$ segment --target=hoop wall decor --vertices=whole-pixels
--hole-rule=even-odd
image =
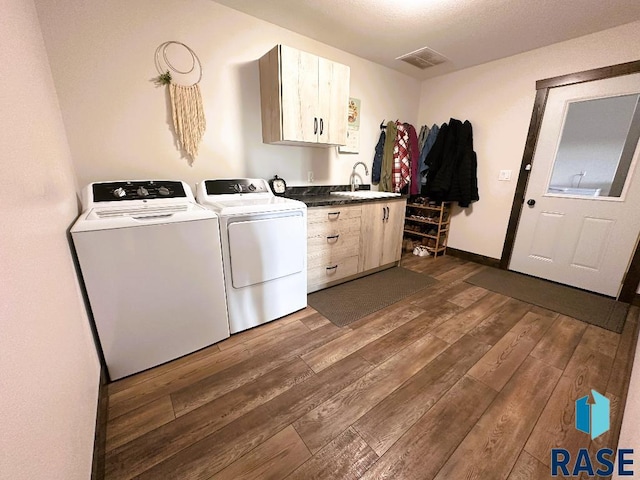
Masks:
[[[201,61],[194,51],[184,43],[176,41],[168,41],[159,45],[156,50],[155,59],[156,68],[159,74],[155,81],[158,85],[168,85],[170,94],[173,124],[179,147],[193,160],[197,157],[199,145],[206,129],[206,123],[199,84],[203,73]],[[191,65],[189,69],[183,70],[176,68],[167,55],[167,48],[172,45],[178,45],[187,50],[191,57]],[[191,75],[197,67],[198,77],[194,84],[188,85],[177,84],[174,80],[174,75]]]

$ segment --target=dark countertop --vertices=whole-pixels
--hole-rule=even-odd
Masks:
[[[301,201],[306,204],[308,208],[333,205],[338,205],[398,200],[406,198],[406,196],[387,198],[355,198],[338,195],[331,195],[331,192],[338,191],[350,191],[350,185],[333,185],[329,186],[317,186],[287,187],[285,197]],[[371,190],[371,186],[367,184],[358,185],[358,190]]]

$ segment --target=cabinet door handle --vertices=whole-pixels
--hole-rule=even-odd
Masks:
[[[327,241],[335,239],[337,241],[338,237],[339,239],[339,234],[334,235],[325,237],[327,238]]]
[[[324,134],[323,133],[323,120],[324,119],[320,118],[320,135]]]
[[[314,135],[317,135],[318,129],[318,121],[317,117],[314,117]]]
[[[329,267],[326,267],[326,270],[328,270],[326,271],[333,270],[337,269],[338,265],[337,264]]]
[[[387,223],[390,217],[390,209],[389,207],[385,207],[387,212],[386,219]]]
[[[385,222],[386,218],[386,207],[383,207],[383,216],[382,221]]]
[[[332,218],[334,220],[338,218],[340,214],[340,211],[336,212],[328,212],[328,217],[331,221]],[[333,215],[335,215],[335,217],[330,217]]]

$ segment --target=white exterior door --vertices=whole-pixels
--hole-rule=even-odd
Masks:
[[[638,103],[640,88],[640,73],[550,89],[533,160],[532,168],[509,268],[515,271],[615,297],[619,292],[640,232],[640,174],[637,167],[639,153],[638,138],[640,131],[640,107]]]

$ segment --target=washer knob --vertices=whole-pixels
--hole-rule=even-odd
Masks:
[[[248,189],[253,192],[254,191],[256,191],[256,186],[253,184],[249,184]]]
[[[119,198],[126,196],[126,192],[124,188],[120,187],[117,187],[113,192],[114,197]]]
[[[234,185],[234,190],[239,193],[243,192],[242,191],[242,187],[240,183],[238,183]]]
[[[158,188],[158,193],[161,195],[165,196],[170,194],[170,190],[165,186],[162,186]]]
[[[146,187],[140,186],[136,191],[137,194],[142,197],[148,196],[149,194],[148,190],[145,188]]]

